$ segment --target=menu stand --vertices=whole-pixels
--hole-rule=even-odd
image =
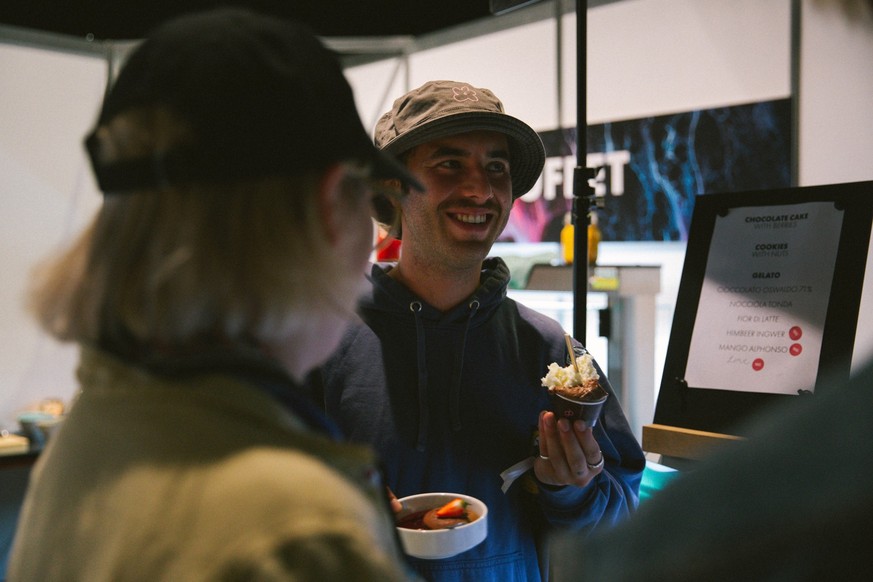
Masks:
[[[873,181],[736,193],[698,195],[696,199],[671,333],[653,423],[643,428],[643,450],[696,462],[728,443],[744,437],[752,413],[779,406],[789,400],[810,397],[841,387],[850,375],[873,220]]]

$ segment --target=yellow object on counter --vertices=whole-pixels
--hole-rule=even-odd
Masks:
[[[575,228],[571,219],[570,212],[565,215],[564,225],[560,233],[560,242],[563,262],[566,264],[572,264],[574,259],[574,246]],[[597,217],[596,213],[591,213],[590,218],[590,223],[587,230],[588,240],[588,265],[596,265],[598,254],[598,247],[601,240],[601,232],[597,222]]]
[[[563,262],[566,264],[572,264],[574,257],[574,226],[571,221],[570,213],[566,213],[564,221],[564,225],[560,233],[560,242]]]
[[[598,222],[597,213],[593,212],[590,215],[590,223],[587,230],[588,240],[588,261],[589,265],[595,265],[598,257],[598,247],[602,237]]]

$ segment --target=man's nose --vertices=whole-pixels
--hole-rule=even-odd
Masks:
[[[494,197],[494,192],[490,177],[486,168],[471,168],[467,173],[463,187],[463,191],[466,196],[482,202]]]

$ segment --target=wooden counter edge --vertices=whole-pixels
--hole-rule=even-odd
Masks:
[[[743,440],[743,437],[684,428],[657,424],[651,424],[642,426],[642,447],[644,451],[682,459],[699,460],[704,458],[721,445],[734,441]]]

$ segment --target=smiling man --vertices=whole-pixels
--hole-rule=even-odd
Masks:
[[[360,305],[361,322],[347,333],[340,348],[313,380],[327,411],[352,440],[372,444],[383,459],[388,484],[398,496],[441,491],[463,493],[483,500],[489,508],[487,540],[465,553],[441,560],[412,560],[415,568],[429,581],[476,581],[545,580],[549,575],[542,541],[555,527],[586,531],[621,520],[636,507],[644,457],[608,381],[600,370],[601,383],[611,394],[599,423],[593,428],[557,419],[548,409],[548,393],[540,384],[550,362],[569,363],[563,328],[558,323],[505,297],[511,273],[500,258],[487,258],[493,244],[506,225],[513,202],[533,187],[545,164],[543,144],[532,127],[505,113],[501,102],[491,91],[452,81],[432,81],[399,98],[377,124],[375,145],[401,159],[425,191],[405,190],[399,198],[399,220],[393,231],[403,241],[397,264],[372,265],[372,290]]]
[[[506,136],[497,132],[475,131],[446,137],[415,147],[406,158],[406,162],[430,194],[423,196],[405,196],[402,211],[405,236],[402,249],[402,258],[388,274],[438,309],[448,309],[472,294],[478,285],[482,261],[507,223],[512,203],[510,159]]]

